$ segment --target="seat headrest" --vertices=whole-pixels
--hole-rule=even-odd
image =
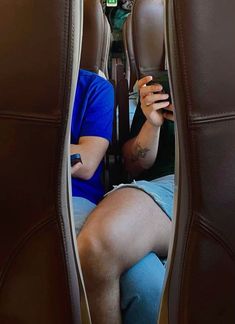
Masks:
[[[104,16],[101,4],[99,0],[84,0],[84,15],[83,34],[82,49],[80,67],[84,69],[92,71],[98,73],[101,66],[102,51],[103,47],[104,27]]]
[[[128,57],[127,59],[129,63],[130,67],[129,86],[130,91],[134,90],[133,89],[133,87],[136,81],[136,65],[134,53],[133,44],[132,25],[132,15],[129,15],[127,18],[123,27],[124,46]]]
[[[111,43],[111,28],[108,20],[106,16],[104,15],[103,14],[104,19],[104,23],[103,42],[102,49],[101,62],[100,69],[104,74],[107,79],[109,78],[108,71],[108,64],[109,54]]]
[[[164,24],[163,20],[164,16],[164,5],[162,0],[136,0],[133,7],[132,20],[133,43],[134,49],[135,60],[137,69],[138,77],[139,78],[146,75],[155,75],[157,71],[164,70],[165,66],[164,34]]]

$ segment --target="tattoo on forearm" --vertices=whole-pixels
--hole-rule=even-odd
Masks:
[[[135,150],[135,152],[132,156],[132,161],[136,161],[140,159],[141,158],[145,158],[147,153],[151,150],[150,149],[143,147],[142,147],[140,143],[137,143]]]

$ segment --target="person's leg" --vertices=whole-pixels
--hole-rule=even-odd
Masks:
[[[130,269],[123,273],[120,279],[121,305],[123,324],[156,324],[157,316],[160,304],[163,283],[165,272],[165,268],[162,262],[154,253],[150,253],[133,266]]]
[[[162,210],[147,193],[141,190],[130,188],[124,188],[115,191],[108,195],[94,210],[90,215],[78,238],[78,248],[86,286],[93,324],[105,324],[109,323],[116,324],[121,323],[119,278],[121,274],[146,255],[152,251],[156,252],[159,256],[167,256],[167,251],[170,232],[170,220]]]
[[[157,319],[160,305],[163,282],[164,282],[165,266],[166,259],[159,259],[156,254],[150,253],[125,272],[122,275],[120,279],[121,297],[121,307],[123,324],[155,324]],[[170,175],[157,180],[148,182],[148,192],[158,196],[156,200],[171,219],[173,210],[173,195],[174,177]],[[138,181],[138,187],[144,189],[146,181]],[[153,187],[157,182],[157,190]]]
[[[73,212],[76,235],[81,231],[81,229],[85,222],[88,216],[91,212],[96,206],[95,204],[84,198],[80,197],[72,197]]]

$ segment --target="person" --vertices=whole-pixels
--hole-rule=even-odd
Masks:
[[[71,133],[71,154],[80,153],[82,159],[82,163],[78,163],[71,168],[72,176],[73,204],[76,234],[79,233],[89,213],[103,197],[104,191],[101,179],[102,167],[102,159],[106,151],[108,144],[111,139],[112,130],[113,108],[113,89],[110,83],[94,73],[89,72],[81,69],[79,75],[72,118]],[[135,277],[135,271],[128,271],[121,279],[123,294],[128,294],[130,286]],[[125,305],[127,298],[123,297],[121,302]],[[160,273],[155,273],[164,276],[163,266]],[[127,310],[126,314],[131,316],[132,312]],[[144,291],[139,295],[144,296]],[[148,274],[145,269],[146,276]]]
[[[76,163],[71,169],[72,179],[72,199],[76,234],[78,234],[86,218],[89,213],[103,197],[104,193],[104,189],[102,181],[103,163],[102,161],[110,142],[112,138],[114,103],[114,91],[111,83],[95,73],[80,69],[76,92],[71,125],[71,141],[70,148],[71,154],[79,153],[81,157],[81,162]]]
[[[168,100],[168,94],[163,93],[161,84],[147,85],[152,79],[151,75],[141,79],[138,83],[141,107],[137,107],[132,126],[131,137],[124,146],[123,152],[126,168],[138,180],[126,185],[122,184],[112,189],[91,213],[77,239],[78,247],[91,313],[93,324],[120,324],[123,319],[124,324],[156,323],[157,313],[160,301],[165,269],[163,263],[160,259],[167,257],[168,244],[170,233],[173,204],[174,168],[174,138],[173,107]]]

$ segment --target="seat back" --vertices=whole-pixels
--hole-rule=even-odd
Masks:
[[[84,0],[84,17],[83,32],[82,49],[80,67],[83,69],[89,70],[98,73],[101,68],[101,63],[102,59],[104,38],[105,22],[102,6],[99,0]]]
[[[174,225],[174,236],[169,253],[170,257],[168,261],[168,274],[159,323],[182,324],[235,323],[235,237],[234,233],[235,223],[235,152],[234,148],[235,128],[235,68],[234,64],[235,50],[235,4],[232,0],[224,2],[209,0],[186,1],[180,0],[168,0],[167,5],[167,41],[169,64],[174,100],[178,133],[179,153],[179,164],[176,183],[177,192],[176,215]]]
[[[68,208],[67,173],[69,122],[77,78],[79,51],[81,36],[80,22],[82,10],[81,2],[57,0],[30,2],[26,0],[0,2],[0,37],[2,46],[0,48],[0,136],[1,140],[0,161],[1,196],[0,215],[0,324],[22,323],[26,324],[39,323],[81,323],[79,287],[79,278],[74,241],[72,236]]]
[[[133,43],[136,66],[137,71],[138,79],[142,77],[142,76],[151,75],[155,76],[158,71],[164,70],[165,66],[164,39],[164,33],[163,14],[164,6],[162,0],[136,0],[133,5],[132,20]]]
[[[108,65],[109,53],[111,41],[111,31],[109,23],[107,18],[103,12],[102,5],[99,0],[84,0],[84,14],[83,35],[82,46],[81,61],[80,66],[82,69],[89,70],[96,73],[101,75],[108,79],[109,78],[108,71]]]
[[[136,72],[136,66],[134,54],[133,45],[132,25],[132,15],[129,15],[126,20],[123,26],[123,33],[124,47],[126,55],[127,66],[126,67],[126,77],[128,81],[129,91],[133,91],[133,87],[137,79]]]
[[[109,79],[108,67],[109,55],[111,44],[111,30],[109,22],[106,16],[104,14],[104,29],[103,42],[101,60],[101,64],[100,69],[104,74],[107,79]]]
[[[127,44],[127,18],[123,25],[122,33],[124,49],[125,57],[126,61],[125,62],[125,77],[128,83],[128,87],[129,89],[130,79],[130,62],[128,53]]]

